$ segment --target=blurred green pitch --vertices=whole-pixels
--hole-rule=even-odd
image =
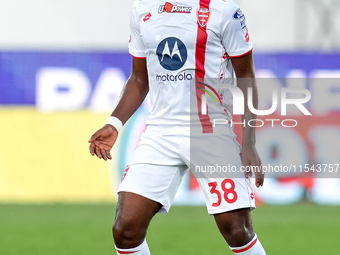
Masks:
[[[32,205],[0,204],[0,255],[35,255],[39,254],[50,255],[100,255],[115,254],[111,233],[111,226],[114,218],[115,210],[114,205],[102,204],[58,204]],[[340,207],[322,207],[308,204],[285,206],[265,206],[257,208],[253,213],[254,226],[268,254],[282,255],[327,254],[339,254],[338,241],[340,234]],[[212,217],[207,214],[205,207],[173,207],[168,215],[157,215],[151,223],[147,238],[152,254],[170,255],[179,254],[206,255],[210,254],[219,255],[232,253],[220,235]]]

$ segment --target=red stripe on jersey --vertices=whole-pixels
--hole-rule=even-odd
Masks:
[[[244,56],[251,52],[253,49],[252,49],[247,52],[241,55],[235,56],[228,56],[231,58],[236,58]]]
[[[257,237],[250,245],[242,249],[236,250],[231,250],[235,253],[239,253],[244,252],[248,250],[254,246],[257,241]]]
[[[197,33],[196,50],[195,57],[196,65],[195,69],[196,87],[196,95],[197,99],[198,113],[203,130],[203,133],[212,133],[213,131],[212,122],[211,124],[210,118],[208,114],[208,106],[207,109],[207,114],[203,116],[201,111],[202,107],[202,103],[201,100],[202,96],[205,92],[198,88],[205,88],[200,82],[204,83],[205,71],[205,58],[207,38],[208,36],[206,30],[206,26],[202,27],[197,21],[197,29],[198,27]],[[203,8],[209,9],[210,0],[200,0],[200,9]]]

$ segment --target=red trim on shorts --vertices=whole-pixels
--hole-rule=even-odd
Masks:
[[[198,88],[204,88],[204,85],[197,82],[204,83],[205,71],[205,58],[207,38],[208,36],[206,30],[207,25],[203,27],[197,22],[197,34],[196,47],[195,60],[196,64],[195,71],[196,85],[195,83],[196,89],[197,104],[198,110],[198,115],[203,129],[203,133],[212,133],[213,131],[212,123],[211,123],[208,110],[206,115],[202,115],[201,110],[201,97],[205,92]],[[210,0],[200,0],[200,4],[199,8],[205,8],[209,9]]]
[[[248,250],[254,246],[257,241],[257,237],[250,245],[242,249],[236,250],[231,250],[235,253],[239,253],[244,252]]]
[[[129,53],[131,56],[137,59],[146,59],[146,57],[137,57],[133,55],[130,53]]]
[[[253,49],[252,47],[252,49],[245,53],[241,55],[235,56],[228,56],[231,58],[236,58],[244,56],[251,52]]]

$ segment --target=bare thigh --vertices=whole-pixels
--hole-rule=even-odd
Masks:
[[[214,215],[215,220],[218,227],[221,233],[227,242],[231,247],[239,247],[245,245],[251,241],[255,234],[253,228],[250,209],[245,207],[244,209],[240,209]]]
[[[113,237],[115,241],[116,246],[120,248],[126,249],[135,247],[141,244],[145,238],[148,227],[151,220],[155,214],[159,211],[162,206],[160,203],[154,201],[142,196],[129,192],[120,192],[119,194],[117,206],[116,216],[113,227]]]

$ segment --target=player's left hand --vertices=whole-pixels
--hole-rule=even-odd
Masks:
[[[241,155],[241,157],[243,164],[246,168],[252,166],[251,168],[252,168],[255,174],[255,181],[256,187],[258,187],[263,186],[264,180],[264,174],[262,168],[262,163],[260,158],[254,145],[247,145],[246,146],[242,146]],[[247,173],[251,176],[253,174],[250,172]]]

